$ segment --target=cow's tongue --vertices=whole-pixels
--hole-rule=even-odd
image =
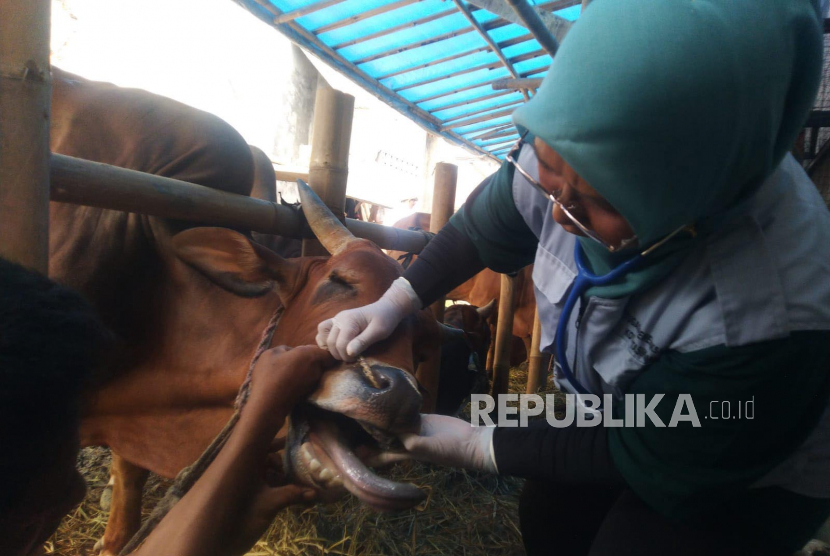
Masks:
[[[333,466],[339,471],[346,489],[368,505],[380,510],[395,510],[413,507],[424,500],[424,494],[415,486],[386,479],[377,475],[358,458],[351,449],[341,442],[335,425],[331,422],[314,420],[310,425],[309,439],[323,450]]]

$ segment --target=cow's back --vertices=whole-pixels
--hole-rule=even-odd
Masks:
[[[50,144],[52,152],[200,184],[211,188],[248,195],[253,184],[253,165],[250,151],[244,139],[229,125],[215,116],[169,99],[142,90],[120,88],[110,84],[90,81],[53,67],[53,81]],[[53,202],[50,206],[50,254],[49,273],[52,278],[79,291],[91,301],[109,327],[113,329],[131,352],[121,356],[140,358],[156,327],[152,322],[163,317],[158,287],[164,279],[164,263],[158,247],[170,234],[187,225],[136,214]]]

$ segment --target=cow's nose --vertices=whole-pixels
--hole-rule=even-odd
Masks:
[[[372,365],[363,365],[363,378],[367,386],[378,393],[395,391],[401,388],[411,388],[403,370],[397,368],[378,364]]]

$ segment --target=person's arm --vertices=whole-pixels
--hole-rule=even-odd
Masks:
[[[421,428],[417,435],[403,435],[401,439],[406,449],[406,454],[386,456],[390,460],[409,458],[444,465],[534,479],[554,480],[559,483],[578,485],[584,483],[624,486],[623,478],[616,469],[609,452],[606,429],[601,426],[588,428],[572,425],[556,429],[542,419],[522,428],[486,427],[474,427],[468,422],[454,417],[439,415],[422,415]]]
[[[350,361],[371,345],[389,336],[402,319],[447,293],[482,270],[486,266],[500,272],[516,271],[533,262],[538,241],[515,206],[512,191],[513,167],[505,163],[500,170],[480,184],[446,226],[430,242],[405,272],[378,301],[367,306],[343,311],[319,324],[316,340],[319,346],[330,351],[335,358]]]
[[[514,203],[512,190],[513,168],[506,161],[497,172],[486,179],[472,192],[462,207],[452,216],[448,225],[441,229],[403,274],[424,306],[428,305],[466,281],[485,268],[507,273],[518,271],[534,261],[538,240],[525,222]]]
[[[279,510],[291,504],[311,501],[316,497],[313,489],[292,485],[273,487],[265,481],[270,459],[276,456],[272,449],[272,444],[289,411],[315,387],[326,365],[333,361],[328,353],[310,345],[291,349],[277,348],[263,353],[254,371],[250,396],[228,441],[204,474],[161,522],[134,554],[138,556],[193,556],[242,554],[248,550],[267,528]]]

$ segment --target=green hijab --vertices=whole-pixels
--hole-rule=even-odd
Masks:
[[[683,233],[647,257],[643,265],[617,283],[589,290],[588,295],[617,298],[647,288],[672,270],[696,242],[717,229],[716,222],[735,210],[772,173],[792,145],[812,107],[821,76],[823,39],[817,0],[594,0],[569,32],[535,98],[514,112],[514,123],[553,148],[626,218],[640,240],[640,249],[654,243],[682,225],[694,223],[699,232],[695,238]],[[594,273],[604,274],[637,252],[630,249],[613,255],[588,238],[579,238]]]

